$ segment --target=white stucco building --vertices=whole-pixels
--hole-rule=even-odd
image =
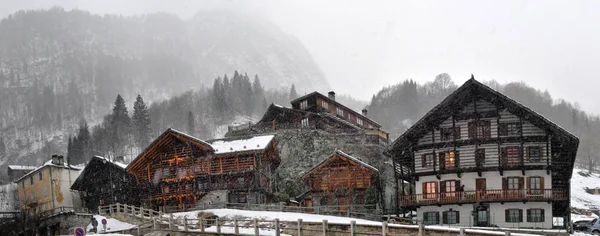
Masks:
[[[570,180],[579,141],[575,136],[538,114],[500,93],[480,83],[472,78],[450,95],[390,145],[386,152],[394,161],[397,182],[403,180],[411,183],[407,189],[402,185],[398,184],[398,212],[416,211],[418,220],[430,225],[435,224],[466,226],[490,226],[528,228],[553,228],[553,217],[563,217],[567,223],[570,215]]]

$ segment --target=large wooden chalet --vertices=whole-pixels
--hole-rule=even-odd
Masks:
[[[134,174],[140,187],[140,193],[143,203],[148,207],[157,208],[162,207],[166,210],[182,210],[202,203],[211,204],[235,201],[235,202],[266,203],[272,191],[272,172],[278,166],[280,161],[274,140],[274,136],[270,135],[208,141],[204,141],[172,129],[169,129],[161,135],[126,168]],[[220,192],[215,197],[215,192]]]
[[[132,174],[126,171],[126,164],[123,163],[122,157],[113,160],[99,156],[94,156],[87,164],[81,173],[71,187],[71,190],[78,191],[84,207],[94,212],[101,206],[117,203],[140,206],[139,193],[135,178]]]
[[[578,138],[525,106],[471,78],[434,108],[390,145],[386,152],[393,160],[397,182],[403,180],[412,183],[407,191],[403,184],[398,191],[398,212],[416,211],[418,219],[428,224],[444,224],[485,226],[545,228],[560,227],[553,224],[553,217],[563,217],[569,223],[570,211],[570,180],[579,142]]]
[[[332,133],[359,133],[368,135],[374,137],[374,141],[384,144],[388,144],[388,133],[382,130],[381,125],[367,117],[367,110],[363,110],[362,113],[358,113],[335,100],[335,94],[332,90],[327,97],[317,92],[311,93],[296,99],[291,102],[292,108],[271,104],[259,122],[247,129],[239,131],[235,129],[229,132],[233,134],[240,133],[246,134],[251,133],[264,133],[279,129],[317,129],[326,131]]]
[[[379,171],[374,167],[358,159],[339,150],[337,150],[334,154],[307,172],[303,178],[304,182],[309,186],[310,190],[302,199],[303,205],[308,207],[319,206],[331,206],[345,212],[349,205],[365,205],[367,202],[367,189],[371,188],[377,201],[373,201],[373,203],[379,202],[377,199]]]

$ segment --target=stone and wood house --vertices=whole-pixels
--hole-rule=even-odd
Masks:
[[[410,184],[407,192],[404,185],[398,185],[398,213],[416,211],[418,219],[428,224],[446,224],[464,226],[486,226],[543,228],[562,227],[553,224],[555,218],[564,218],[564,222],[569,222],[570,212],[570,181],[579,142],[577,137],[535,112],[510,98],[471,78],[418,121],[387,148],[386,154],[392,157],[397,182],[406,181]]]

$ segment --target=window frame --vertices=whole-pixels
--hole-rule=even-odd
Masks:
[[[532,176],[528,178],[528,183],[529,181],[527,188],[529,189],[528,193],[532,195],[539,195],[543,194],[542,184],[542,177],[540,176]]]
[[[324,109],[329,110],[329,103],[327,101],[323,100],[321,100],[321,104],[322,108],[326,108]]]
[[[505,212],[505,219],[506,223],[519,223],[523,222],[522,217],[522,209],[512,208],[510,209],[506,209]]]
[[[542,148],[539,146],[529,146],[531,147],[527,147],[527,160],[530,162],[541,162],[543,158]],[[537,152],[537,156],[532,155],[532,153],[534,153]]]
[[[459,152],[457,151],[448,151],[444,152],[440,152],[439,154],[440,160],[440,170],[454,170],[458,167],[459,163]],[[443,160],[443,166],[442,163],[442,158]]]
[[[338,116],[345,117],[345,116],[344,112],[345,113],[344,109],[340,107],[336,107],[336,113]]]
[[[29,180],[30,178],[30,185],[33,185],[34,183],[33,176],[34,175],[30,176]]]
[[[533,208],[531,209],[527,209],[527,222],[531,222],[540,223],[545,222],[545,214],[544,209],[540,208]]]
[[[443,224],[459,224],[460,222],[460,215],[459,211],[453,210],[448,210],[450,211],[446,211],[442,212],[443,216]]]
[[[505,122],[499,124],[498,132],[498,136],[501,137],[505,137],[518,136],[521,134],[522,128],[520,123],[518,122]]]
[[[488,120],[476,120],[468,123],[469,132],[468,133],[469,139],[480,139],[491,138],[491,122]]]
[[[423,223],[426,225],[435,225],[439,224],[439,212],[423,212]]]
[[[307,116],[305,119],[304,117],[301,121],[301,127],[309,127],[309,119]]]
[[[300,102],[300,109],[304,109],[308,108],[308,100],[304,100]]]
[[[439,192],[438,186],[438,182],[434,181],[429,181],[431,182],[424,182],[423,185],[424,188],[422,190],[424,200],[425,199],[436,199]]]
[[[514,177],[507,177],[507,188],[506,190],[512,191],[519,190],[523,190],[519,188],[521,187],[520,186],[519,181],[520,181],[520,177],[516,177],[512,176]],[[515,187],[516,185],[516,189]]]
[[[432,168],[434,164],[435,160],[435,155],[432,153],[425,153],[421,155],[421,167],[424,168]]]
[[[43,179],[43,174],[44,173],[40,172],[38,174],[39,181],[42,181]]]
[[[359,126],[363,126],[363,120],[362,119],[357,117],[356,122]]]
[[[522,150],[519,146],[505,146],[507,147],[502,147],[501,150],[500,156],[502,165],[509,166],[515,166],[520,165],[520,158]],[[513,155],[513,152],[517,152],[515,153]]]

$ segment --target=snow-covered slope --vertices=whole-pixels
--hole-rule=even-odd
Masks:
[[[587,170],[575,168],[572,175],[571,184],[571,206],[575,208],[588,209],[600,209],[600,195],[593,195],[586,192],[584,188],[600,188],[600,175],[593,173],[588,177],[580,175],[579,172],[582,172],[587,174]]]

